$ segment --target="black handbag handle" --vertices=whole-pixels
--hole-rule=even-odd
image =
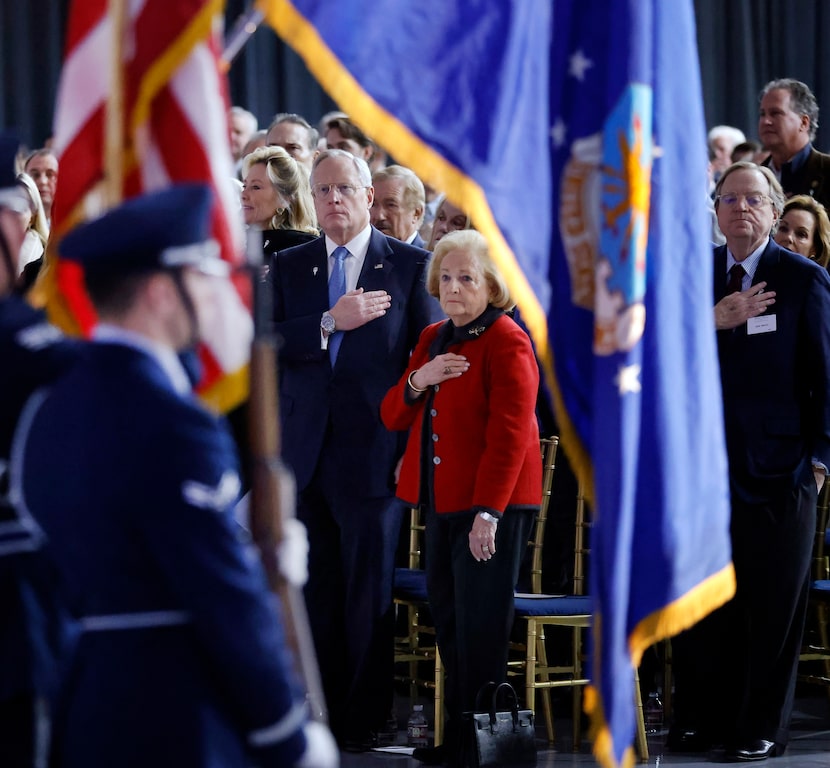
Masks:
[[[518,698],[514,688],[511,684],[504,682],[497,684],[491,681],[480,688],[477,694],[476,701],[476,711],[488,711],[483,709],[483,700],[492,690],[489,712],[491,726],[494,726],[496,722],[496,712],[498,705],[498,699],[500,694],[503,690],[512,695],[512,706],[509,706],[514,722],[514,727],[518,726]]]

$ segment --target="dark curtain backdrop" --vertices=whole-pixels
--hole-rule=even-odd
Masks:
[[[727,123],[739,127],[752,138],[757,130],[757,94],[764,83],[775,77],[793,77],[805,81],[815,92],[829,126],[818,131],[817,147],[830,152],[830,46],[822,46],[820,42],[830,27],[830,3],[825,0],[695,0],[701,67],[707,124]],[[50,135],[54,99],[62,55],[68,0],[0,0],[0,68],[3,80],[3,92],[0,101],[0,127],[16,126],[25,144],[38,146]],[[254,111],[263,126],[279,111],[299,112],[313,122],[335,106],[310,77],[301,60],[264,25],[257,31],[232,66],[230,74],[231,101]],[[227,0],[227,27],[229,31],[247,4],[247,0]]]

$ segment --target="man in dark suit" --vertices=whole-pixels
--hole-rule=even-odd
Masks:
[[[719,224],[727,243],[715,249],[714,294],[731,493],[731,538],[737,582],[736,598],[676,640],[677,713],[702,730],[711,743],[724,745],[726,760],[759,760],[783,753],[788,741],[797,666],[806,612],[808,579],[817,494],[830,464],[830,280],[826,271],[807,259],[781,248],[770,238],[785,203],[781,187],[769,169],[745,161],[731,166],[717,184],[716,206]]]
[[[384,429],[378,408],[386,392],[400,377],[422,329],[441,315],[437,303],[425,292],[424,275],[427,253],[382,234],[369,224],[374,191],[367,163],[342,150],[326,150],[315,161],[311,179],[317,214],[324,236],[315,241],[278,253],[271,267],[276,328],[283,340],[280,356],[280,396],[284,458],[294,472],[299,493],[298,516],[308,527],[310,550],[310,578],[305,592],[333,730],[344,748],[356,752],[371,747],[376,733],[388,718],[391,709],[393,665],[392,578],[402,510],[395,500],[393,476],[403,448],[401,437]]]
[[[375,194],[370,214],[372,225],[387,235],[420,248],[426,245],[419,233],[423,220],[425,208],[425,194],[424,185],[414,172],[400,165],[390,165],[374,172],[372,178]]]
[[[305,698],[295,681],[279,618],[262,569],[232,517],[239,488],[235,450],[228,429],[196,400],[178,354],[195,343],[216,297],[216,281],[227,279],[227,267],[209,233],[214,198],[209,186],[189,184],[136,198],[71,232],[62,240],[61,255],[83,267],[87,288],[100,320],[81,360],[58,383],[30,398],[17,432],[12,475],[21,510],[42,525],[78,625],[79,636],[69,669],[54,741],[56,762],[65,768],[207,766],[336,766],[338,752],[325,726],[307,721]]]
[[[780,182],[786,198],[800,193],[809,195],[830,208],[830,155],[819,152],[812,145],[818,126],[819,109],[815,97],[807,85],[795,79],[780,79],[769,82],[761,91],[758,135],[764,147],[771,154],[763,164],[770,168]]]

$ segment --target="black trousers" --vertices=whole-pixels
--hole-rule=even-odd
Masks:
[[[508,510],[499,522],[495,538],[496,554],[488,561],[476,562],[469,549],[468,536],[474,519],[473,514],[442,516],[428,510],[425,519],[425,546],[427,590],[439,648],[446,672],[445,705],[447,719],[444,742],[453,748],[459,743],[461,712],[473,710],[477,691],[489,681],[501,682],[505,680],[509,641],[514,619],[514,590],[533,519],[534,510]]]
[[[812,541],[815,527],[816,487],[811,471],[788,496],[765,503],[748,503],[732,496],[731,538],[737,581],[736,595],[730,602],[672,641],[676,684],[676,723],[700,730],[715,743],[738,744],[761,738],[787,745],[793,704],[797,669],[806,614]]]
[[[309,579],[304,592],[332,730],[338,739],[362,735],[368,730],[378,730],[387,722],[393,703],[394,669],[394,617],[392,595],[395,555],[403,512],[403,505],[392,496],[376,498],[356,498],[338,486],[337,457],[325,454],[311,483],[299,496],[297,516],[307,526],[309,539]]]

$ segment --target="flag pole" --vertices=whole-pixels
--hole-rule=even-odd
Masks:
[[[306,607],[301,589],[291,584],[280,574],[277,549],[284,537],[283,522],[295,514],[294,478],[280,459],[281,446],[278,403],[277,366],[277,338],[272,329],[269,288],[261,277],[263,264],[261,232],[249,230],[247,248],[248,262],[254,293],[254,337],[252,345],[250,369],[249,418],[251,468],[250,528],[254,541],[259,549],[271,589],[280,598],[286,635],[306,691],[312,719],[327,723],[327,711]]]
[[[126,0],[109,0],[109,12],[112,22],[110,54],[110,70],[112,74],[112,83],[106,104],[106,118],[104,144],[104,183],[103,187],[104,205],[106,209],[113,207],[121,202],[123,191],[123,179],[124,175],[123,160],[125,148],[124,143],[124,65],[123,52],[126,18]]]
[[[219,60],[220,69],[223,73],[227,73],[233,61],[252,36],[264,18],[264,14],[259,9],[252,7],[238,18],[226,40],[225,45]]]

